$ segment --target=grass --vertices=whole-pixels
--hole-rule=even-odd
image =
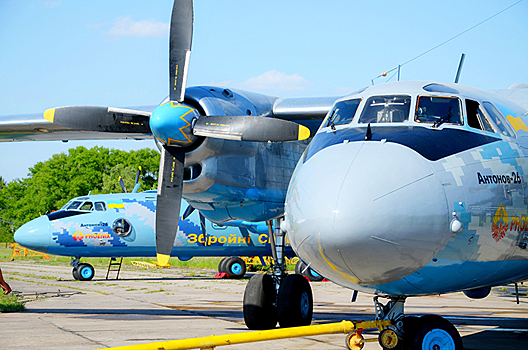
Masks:
[[[195,269],[210,269],[217,270],[222,257],[196,257],[186,261],[180,261],[177,257],[172,257],[169,262],[170,266],[174,268]],[[50,259],[44,259],[41,257],[15,257],[15,260],[28,260],[32,262],[47,265],[61,265],[68,266],[71,261],[71,257],[50,255]],[[106,257],[102,258],[82,258],[80,262],[89,263],[97,269],[107,269],[110,259],[111,258]],[[137,269],[131,262],[134,261],[141,261],[150,263],[157,259],[154,257],[132,257],[123,259],[123,266],[129,266]],[[10,260],[12,252],[12,248],[0,248],[0,261],[6,261]],[[264,267],[257,265],[254,270],[269,270],[271,267]],[[295,265],[287,265],[287,270],[292,272],[295,268]],[[152,269],[151,271],[157,271],[157,269]],[[250,270],[248,265],[248,271]]]
[[[169,265],[173,267],[203,269],[217,269],[220,261],[223,257],[197,257],[187,261],[181,261],[177,258],[170,258]],[[34,263],[39,263],[47,265],[69,265],[71,261],[71,257],[50,255],[50,259],[46,260],[40,257],[15,257],[15,260],[28,260]],[[89,263],[95,267],[100,269],[102,268],[107,269],[110,259],[111,258],[106,257],[102,258],[82,258],[81,262]],[[131,261],[142,261],[150,263],[157,259],[154,257],[133,257],[129,258],[123,258],[123,266],[133,266]],[[0,248],[0,261],[7,261],[11,259],[12,248]]]
[[[8,295],[5,295],[1,294],[0,297],[0,313],[15,312],[17,312],[25,310],[25,308],[24,304],[19,301],[17,296],[12,294]]]

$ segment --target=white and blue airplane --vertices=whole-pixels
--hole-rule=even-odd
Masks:
[[[72,257],[73,277],[78,280],[91,280],[95,274],[95,270],[91,264],[80,262],[81,257],[156,257],[155,234],[156,191],[146,191],[138,193],[131,193],[92,195],[78,197],[71,200],[59,210],[39,217],[21,226],[14,234],[15,241],[22,246],[37,251],[48,254]],[[271,256],[270,238],[266,222],[251,222],[233,221],[221,226],[207,220],[196,211],[186,210],[182,206],[181,217],[171,255],[185,261],[198,256],[226,256],[219,265],[219,272],[226,272],[230,278],[242,278],[246,271],[245,263],[239,256]],[[292,249],[287,246],[287,257],[293,257]]]
[[[155,231],[158,262],[163,265],[171,255],[176,236],[182,197],[209,220],[219,224],[239,219],[253,222],[275,220],[271,241],[276,264],[272,275],[258,274],[249,280],[244,297],[244,317],[247,327],[255,329],[309,325],[312,317],[313,301],[309,283],[298,274],[286,274],[282,265],[286,233],[294,250],[306,265],[332,281],[348,288],[375,294],[376,319],[390,321],[391,325],[380,332],[380,343],[384,349],[462,349],[462,341],[456,327],[440,316],[407,317],[403,309],[406,298],[418,295],[439,294],[463,290],[471,297],[484,297],[492,286],[528,279],[527,195],[528,167],[528,89],[521,84],[501,95],[458,84],[432,81],[395,82],[370,87],[344,97],[284,99],[221,87],[205,86],[186,88],[186,78],[189,65],[193,22],[193,4],[191,0],[176,0],[172,11],[169,58],[169,98],[159,106],[146,111],[108,107],[61,107],[48,110],[41,116],[8,116],[0,119],[0,141],[114,138],[155,138],[162,151],[158,183]],[[378,295],[390,299],[385,305],[379,302]]]

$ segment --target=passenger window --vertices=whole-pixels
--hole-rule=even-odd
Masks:
[[[466,109],[467,115],[468,125],[473,128],[483,130],[490,132],[495,132],[489,121],[483,112],[478,102],[470,100],[466,100]]]
[[[514,133],[511,129],[509,123],[505,122],[504,118],[500,111],[492,104],[489,102],[483,102],[484,108],[489,115],[492,121],[501,134],[511,137],[515,137]]]
[[[96,202],[94,203],[95,207],[95,210],[98,211],[106,211],[106,206],[104,202]]]
[[[366,103],[358,123],[391,123],[404,122],[408,120],[410,110],[411,96],[391,95],[389,96],[374,96],[369,98]]]
[[[88,201],[84,203],[79,209],[79,210],[86,211],[91,211],[93,206],[93,203]]]
[[[353,119],[359,105],[362,99],[354,99],[352,100],[342,101],[335,104],[329,115],[329,117],[325,127],[339,125],[349,124]]]
[[[415,121],[423,123],[433,123],[433,127],[437,127],[444,123],[462,125],[463,122],[460,104],[460,99],[454,97],[424,96],[419,96],[416,107],[415,116]]]

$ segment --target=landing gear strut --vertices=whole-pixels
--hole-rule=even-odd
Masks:
[[[72,274],[75,280],[86,281],[92,280],[95,275],[95,270],[91,264],[87,263],[80,263],[80,257],[76,257],[74,258],[72,257],[70,265],[74,266],[73,267]]]
[[[310,284],[304,277],[298,274],[286,274],[286,269],[284,257],[285,240],[285,233],[279,228],[283,218],[275,219],[275,230],[271,220],[267,222],[273,259],[273,275],[258,274],[253,276],[249,281],[245,289],[243,306],[244,318],[247,328],[255,330],[261,330],[275,328],[277,321],[281,327],[293,327],[310,325],[313,312],[313,299]]]

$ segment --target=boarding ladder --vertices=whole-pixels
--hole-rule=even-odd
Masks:
[[[109,278],[109,275],[111,271],[116,271],[117,273],[116,278],[115,276],[116,281],[119,277],[119,274],[120,272],[123,259],[122,256],[119,261],[118,263],[117,258],[111,258],[109,264],[106,276],[106,280],[110,279]]]

